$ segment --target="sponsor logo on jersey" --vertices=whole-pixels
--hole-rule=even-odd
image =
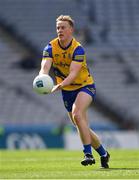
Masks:
[[[82,60],[83,61],[84,59],[84,55],[76,55],[75,58],[75,60]]]
[[[49,57],[49,52],[48,51],[44,51],[43,53],[43,57]]]

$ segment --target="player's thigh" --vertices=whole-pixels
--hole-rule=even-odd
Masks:
[[[83,113],[87,111],[88,108],[92,101],[92,97],[88,94],[86,92],[80,91],[82,92],[79,92],[73,105],[73,111],[79,111]]]

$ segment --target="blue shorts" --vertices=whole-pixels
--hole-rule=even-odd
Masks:
[[[71,91],[63,90],[62,91],[62,95],[65,107],[66,108],[68,112],[71,112],[72,111],[72,107],[79,92],[84,92],[88,94],[93,98],[91,99],[94,99],[96,95],[96,91],[95,84],[90,84],[92,85],[87,85],[79,89]]]

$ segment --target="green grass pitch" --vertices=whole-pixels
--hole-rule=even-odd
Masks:
[[[49,149],[47,150],[2,150],[0,152],[0,179],[139,179],[139,150],[110,150],[109,151],[111,155],[110,165],[110,169],[100,169],[100,162],[98,154],[95,151],[94,154],[96,160],[96,164],[91,166],[87,166],[85,167],[80,164],[80,162],[83,157],[83,153],[80,151],[70,151],[58,149],[53,150]]]

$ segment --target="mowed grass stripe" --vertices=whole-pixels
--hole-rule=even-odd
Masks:
[[[80,151],[70,151],[55,149],[56,150],[49,149],[47,150],[11,150],[13,151],[4,150],[0,151],[1,160],[0,161],[0,178],[3,179],[61,179],[139,179],[139,150],[123,150],[113,149],[109,150],[110,154],[111,154],[110,169],[100,169],[100,160],[98,155],[95,151],[94,154],[96,161],[95,165],[85,167],[80,164],[80,162],[83,157],[83,153]]]

